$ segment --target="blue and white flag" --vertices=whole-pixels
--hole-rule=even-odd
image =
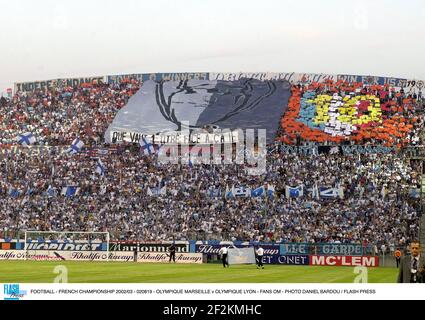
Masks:
[[[229,187],[227,184],[226,188],[225,197],[226,199],[233,198],[234,196],[234,191],[233,193],[234,187],[231,188],[233,189],[229,189]]]
[[[71,197],[75,196],[79,194],[80,188],[75,186],[70,186],[62,188],[61,196],[62,195],[70,198]]]
[[[9,196],[13,198],[16,198],[20,196],[21,194],[21,193],[18,189],[10,188],[9,192]]]
[[[72,143],[70,148],[65,151],[66,153],[75,154],[81,152],[82,148],[84,147],[84,143],[78,138],[77,137]]]
[[[303,186],[294,187],[286,186],[286,198],[296,198],[303,197],[304,193],[304,189]]]
[[[95,172],[101,176],[103,177],[105,174],[105,167],[100,158],[99,158],[97,163]]]
[[[35,136],[31,133],[24,133],[26,134],[19,135],[17,138],[18,143],[26,147],[28,147],[36,142],[36,140]]]
[[[246,198],[251,196],[251,189],[243,186],[239,186],[239,187],[234,188],[233,193],[235,197],[244,197]]]
[[[212,198],[220,198],[222,195],[221,188],[216,188],[213,186],[209,188],[208,193],[209,197]]]
[[[52,197],[56,196],[56,190],[57,189],[53,188],[50,184],[46,192],[46,193],[48,197]]]
[[[273,198],[275,195],[275,187],[272,185],[268,185],[267,194],[269,198]]]
[[[142,137],[139,143],[141,148],[141,152],[145,155],[153,155],[157,154],[163,145],[155,145],[147,141],[145,137]]]
[[[159,187],[153,188],[148,187],[147,194],[149,196],[153,197],[157,197],[166,196],[167,192],[167,187],[165,186],[161,187],[163,188]]]
[[[261,187],[260,187],[256,189],[252,190],[251,195],[253,197],[264,197],[266,193],[265,191],[265,187],[263,186]]]
[[[339,193],[338,188],[322,187],[320,187],[320,197],[323,198],[328,199],[337,198],[339,197]]]
[[[312,198],[313,198],[317,200],[321,199],[320,198],[319,189],[317,185],[318,184],[315,184],[312,189]]]

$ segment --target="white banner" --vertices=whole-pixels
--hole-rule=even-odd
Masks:
[[[170,258],[169,254],[163,253],[139,253],[137,257],[137,262],[142,263],[168,263]],[[203,254],[199,253],[176,253],[176,263],[182,264],[203,264]]]
[[[195,300],[199,301],[206,300],[251,300],[339,300],[424,300],[423,285],[406,284],[402,285],[376,284],[266,284],[208,284],[64,284],[59,284],[0,284],[0,300],[6,299],[23,300]]]
[[[160,144],[169,145],[188,145],[192,144],[205,145],[215,144],[232,143],[238,142],[238,131],[221,132],[213,133],[196,133],[189,135],[181,134],[184,132],[173,132],[163,133],[156,135],[148,135],[136,132],[112,131],[110,134],[110,138],[113,143],[127,142],[132,143],[140,143],[141,139],[145,138],[148,143],[162,145]]]
[[[245,264],[256,264],[256,261],[254,248],[229,248],[228,251],[228,261],[230,265]]]

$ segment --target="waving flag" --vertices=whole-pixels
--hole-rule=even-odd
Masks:
[[[147,141],[145,137],[142,137],[139,143],[141,148],[141,152],[145,155],[154,155],[158,153],[162,146],[163,145],[155,145]]]
[[[247,188],[243,186],[238,186],[240,187],[234,188],[234,196],[237,197],[244,197],[246,198],[251,196],[251,189]]]
[[[84,143],[78,138],[72,142],[72,143],[70,148],[66,150],[66,154],[67,153],[73,154],[81,152],[82,148],[84,147]]]
[[[213,186],[211,186],[208,191],[209,197],[212,198],[219,198],[223,195],[221,195],[222,191],[221,193],[221,188],[217,188]]]
[[[56,192],[55,188],[53,188],[50,184],[46,192],[46,193],[48,197],[52,197],[56,196]]]
[[[264,197],[266,193],[265,190],[264,186],[260,187],[256,189],[252,190],[251,196],[254,197]]]
[[[150,189],[152,188],[148,187],[147,194],[148,196],[153,197],[157,197],[166,196],[167,192],[167,188],[165,185],[162,187],[157,187]]]
[[[20,196],[21,194],[21,192],[17,189],[11,188],[9,191],[9,196],[13,198],[16,198]]]
[[[268,197],[272,198],[274,197],[276,192],[275,191],[275,187],[272,185],[268,185],[268,188],[267,193]]]
[[[296,198],[303,197],[304,193],[303,186],[293,187],[286,186],[286,197],[289,198]]]
[[[105,174],[105,167],[100,158],[99,157],[96,168],[96,173],[103,177]]]
[[[18,143],[26,147],[28,147],[36,142],[36,139],[32,133],[26,133],[21,135],[20,135],[17,137]]]
[[[320,197],[323,198],[327,199],[338,198],[340,194],[338,188],[320,187]]]
[[[69,186],[62,188],[62,190],[61,195],[65,196],[69,198],[73,197],[74,196],[79,194],[80,188],[79,188],[75,186]]]
[[[229,187],[227,184],[226,188],[225,197],[226,199],[233,198],[234,196],[234,191],[233,193],[234,187],[231,188],[233,189],[229,189]]]

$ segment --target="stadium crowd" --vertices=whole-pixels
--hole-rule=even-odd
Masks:
[[[399,154],[365,155],[322,154],[311,156],[273,152],[267,156],[267,174],[260,177],[246,175],[246,167],[238,165],[215,166],[207,165],[161,165],[155,156],[145,156],[137,146],[123,145],[113,149],[102,143],[103,134],[116,113],[139,88],[141,83],[131,82],[118,85],[94,85],[28,93],[19,92],[0,109],[0,144],[3,151],[16,144],[16,136],[24,132],[32,132],[37,138],[37,145],[66,147],[78,136],[85,142],[87,149],[97,147],[107,152],[95,156],[86,151],[72,155],[54,149],[35,155],[11,152],[0,154],[0,238],[25,230],[109,231],[115,240],[135,239],[145,241],[204,239],[303,242],[339,242],[387,244],[394,247],[403,246],[418,234],[418,201],[412,197],[410,190],[419,188],[419,169]],[[274,197],[226,197],[226,189],[239,186],[255,189],[265,184],[276,187]],[[318,186],[341,187],[344,194],[329,200],[323,199],[312,191]],[[293,198],[284,196],[286,186],[303,186],[304,195]],[[419,124],[423,125],[422,107],[415,114],[419,119],[411,137],[419,137]],[[61,194],[63,189],[69,186],[79,186],[79,192],[71,196]],[[105,170],[104,177],[95,172],[98,156],[102,160]],[[423,101],[416,96],[416,104]],[[162,190],[153,195],[152,190]],[[415,138],[416,145],[422,142]],[[405,111],[414,113],[416,109]]]
[[[51,90],[42,90],[38,89],[32,92],[17,92],[11,101],[0,108],[0,145],[10,146],[16,143],[16,139],[18,135],[29,132],[33,134],[37,140],[36,144],[44,146],[59,146],[69,144],[78,136],[89,146],[102,144],[104,133],[119,109],[125,106],[129,98],[139,90],[141,84],[137,80],[116,85],[100,84],[89,84],[73,87],[55,88]]]

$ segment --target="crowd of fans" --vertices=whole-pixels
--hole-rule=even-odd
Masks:
[[[129,98],[139,90],[141,83],[134,81],[117,85],[99,84],[74,87],[55,88],[49,91],[38,89],[32,92],[17,92],[13,97],[12,101],[2,106],[0,112],[0,145],[11,145],[16,144],[16,138],[23,133],[32,133],[37,140],[36,144],[43,146],[59,146],[69,144],[77,137],[81,138],[87,146],[102,144],[104,133],[116,114],[127,102]]]
[[[219,165],[160,164],[156,156],[147,156],[140,152],[139,146],[124,144],[112,150],[102,142],[103,134],[117,112],[140,87],[140,83],[132,82],[119,85],[100,85],[59,89],[46,92],[18,93],[0,109],[0,151],[16,144],[16,136],[24,132],[31,132],[36,136],[38,145],[67,147],[78,136],[84,141],[87,148],[97,147],[109,151],[99,156],[105,168],[104,176],[95,172],[98,157],[84,151],[73,155],[63,153],[55,149],[38,155],[11,152],[0,154],[0,238],[15,235],[21,230],[84,231],[109,231],[113,240],[138,240],[142,241],[179,240],[245,240],[299,242],[328,242],[385,244],[395,247],[402,246],[418,235],[418,214],[421,208],[418,199],[412,198],[411,190],[417,190],[420,184],[421,168],[398,153],[360,155],[323,154],[308,156],[297,154],[281,153],[277,150],[267,155],[267,173],[260,177],[248,175],[244,165]],[[226,197],[226,189],[239,186],[255,189],[264,185],[274,186],[276,191],[273,197]],[[345,193],[332,199],[323,199],[312,191],[316,186],[340,187]],[[288,199],[285,194],[286,186],[303,186],[304,195]],[[69,186],[78,186],[79,192],[72,196],[62,195],[62,189]],[[155,189],[162,189],[161,194],[151,194]]]

